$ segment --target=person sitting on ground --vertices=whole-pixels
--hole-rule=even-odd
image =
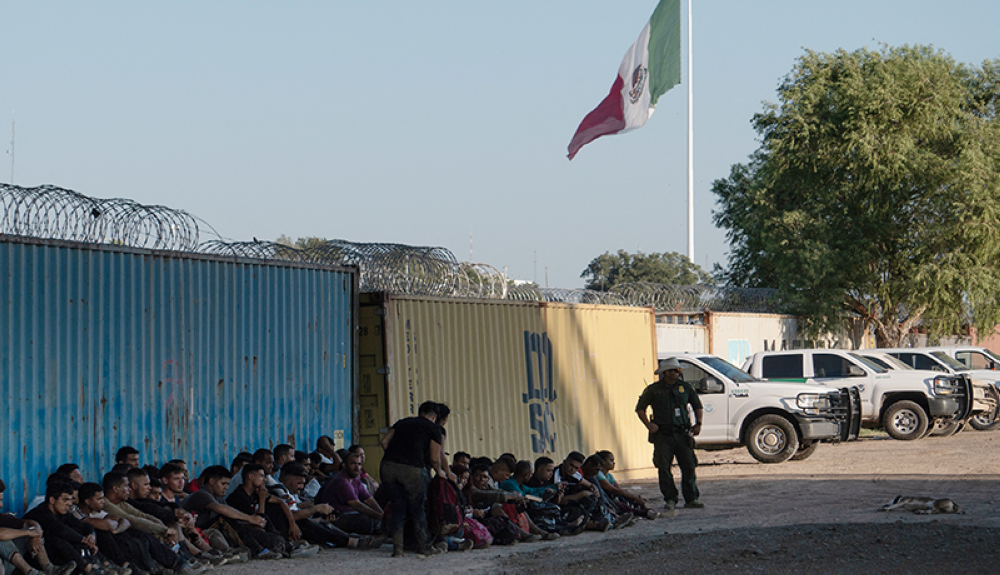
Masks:
[[[295,451],[293,446],[286,444],[279,444],[273,448],[274,466],[274,470],[281,470],[286,463],[294,461]]]
[[[269,494],[265,486],[265,470],[262,464],[254,462],[245,465],[241,471],[243,481],[238,488],[226,497],[226,505],[248,516],[259,516],[265,519],[265,524],[258,526],[233,525],[242,540],[251,539],[262,549],[271,552],[257,553],[261,558],[280,558],[281,554],[293,552],[288,541],[296,541],[301,538],[301,533],[297,525],[291,520],[287,536],[283,536],[273,525],[273,515],[268,518],[268,504],[277,505],[281,501]],[[292,519],[287,507],[278,506],[279,512],[283,514],[288,513],[286,520]],[[280,555],[273,557],[273,552]]]
[[[462,451],[458,451],[453,455],[452,460],[452,466],[462,466],[468,469],[471,463],[471,456],[469,453]]]
[[[534,463],[534,471],[532,477],[524,484],[533,488],[549,486],[554,484],[552,480],[555,468],[554,462],[550,457],[543,456],[536,459]]]
[[[301,491],[301,496],[310,499],[315,499],[322,487],[322,484],[313,473],[313,466],[312,461],[308,453],[301,451],[295,451],[295,462],[302,466],[307,473],[307,479],[305,485]]]
[[[20,519],[9,513],[1,513],[0,518],[0,557],[5,572],[12,575],[15,568],[25,575],[68,575],[76,569],[76,564],[71,562],[57,567],[51,563],[46,552],[43,540],[44,531],[36,521]],[[2,509],[6,485],[0,479],[0,509]]]
[[[331,437],[323,435],[317,440],[316,451],[320,456],[320,460],[317,468],[325,474],[330,475],[338,473],[342,465],[342,461],[337,453],[335,443]]]
[[[24,519],[36,522],[44,530],[44,545],[49,558],[57,564],[75,563],[78,572],[88,574],[94,572],[97,567],[96,555],[98,551],[93,527],[69,515],[68,510],[72,504],[73,488],[67,483],[54,482],[46,488],[45,502],[25,514]]]
[[[79,465],[72,463],[67,463],[58,467],[55,473],[66,476],[70,482],[75,482],[79,484],[85,483],[85,479],[82,474]]]
[[[297,463],[292,463],[283,468],[279,479],[292,499],[289,508],[305,539],[311,542],[355,549],[369,549],[378,547],[385,543],[387,539],[352,533],[347,533],[334,525],[331,521],[336,521],[337,517],[335,511],[330,505],[323,503],[316,504],[302,496],[302,488],[308,476],[306,468]],[[279,530],[287,530],[287,526],[278,525]]]
[[[541,539],[541,534],[533,534],[526,516],[522,518],[511,504],[523,500],[523,496],[518,493],[499,490],[493,487],[496,483],[490,473],[491,467],[480,464],[472,466],[471,479],[464,493],[465,498],[478,513],[473,510],[473,517],[479,520],[487,527],[498,544],[508,544],[516,540],[526,542],[533,542]],[[497,476],[502,477],[508,461],[498,461],[493,464],[499,466]]]
[[[123,446],[117,451],[115,459],[116,464],[123,464],[133,468],[137,468],[140,466],[139,459],[140,452],[132,446]]]
[[[594,485],[598,502],[597,507],[604,518],[610,519],[613,528],[618,529],[632,525],[634,521],[634,516],[630,511],[620,509],[603,491],[600,487],[596,476],[603,468],[603,459],[597,454],[587,457],[580,471],[583,477]]]
[[[148,514],[133,506],[130,502],[131,489],[127,475],[112,470],[103,477],[104,510],[111,515],[127,519],[131,525],[129,531],[132,536],[142,538],[148,546],[150,557],[164,568],[183,568],[188,567],[179,555],[169,548],[179,542],[180,536],[176,529],[168,526],[155,516]]]
[[[246,452],[241,452],[235,456],[230,465],[230,474],[233,476],[239,475],[244,465],[253,462],[253,454]]]
[[[242,533],[253,527],[261,529],[266,525],[266,519],[261,515],[243,513],[227,504],[224,498],[230,484],[230,475],[228,470],[221,466],[209,466],[203,470],[199,480],[200,488],[185,499],[182,508],[196,515],[195,526],[207,535],[215,548],[225,551],[235,548],[247,547],[252,557],[257,557],[265,548],[260,546],[252,535],[243,540]]]
[[[370,494],[376,493],[379,487],[379,482],[374,479],[364,468],[364,464],[366,460],[366,454],[364,448],[358,444],[354,444],[349,447],[348,452],[358,456],[361,466],[360,473],[360,477],[366,488]]]
[[[501,490],[517,492],[534,502],[525,504],[529,518],[537,525],[552,534],[577,534],[584,529],[583,514],[577,510],[572,508],[565,510],[554,503],[559,497],[565,487],[564,483],[551,486],[539,487],[531,487],[525,484],[533,475],[532,465],[530,461],[522,460],[515,465],[514,472],[509,478],[498,485]]]
[[[131,525],[128,519],[109,514],[104,508],[105,501],[103,487],[95,483],[84,483],[79,490],[79,507],[84,516],[83,521],[94,528],[98,547],[102,553],[112,562],[120,566],[129,565],[148,570],[155,570],[160,567],[152,560],[147,541],[140,537],[131,537],[128,532]]]
[[[263,467],[265,478],[265,487],[270,487],[277,482],[270,477],[274,469],[274,456],[272,451],[263,447],[254,452],[252,462]],[[233,476],[226,494],[227,499],[241,485],[244,477],[242,473]]]
[[[602,471],[596,475],[597,482],[603,491],[624,510],[632,513],[637,516],[652,520],[659,516],[658,512],[648,508],[646,500],[640,496],[620,487],[611,472],[615,469],[615,457],[611,451],[603,450],[597,453],[603,461]]]
[[[378,529],[383,518],[383,511],[368,490],[361,477],[361,457],[356,453],[349,453],[344,462],[344,469],[330,480],[317,497],[316,502],[330,504],[339,515],[339,519],[334,524],[344,531],[371,535]]]
[[[178,531],[176,517],[172,511],[159,503],[160,501],[151,499],[151,484],[149,476],[146,470],[142,468],[133,468],[126,475],[129,485],[129,493],[128,504],[142,512],[155,518],[169,528],[173,528],[175,533]]]
[[[167,462],[164,466],[160,468],[160,474],[162,485],[159,501],[162,504],[173,510],[179,508],[183,500],[186,495],[184,489],[187,482],[186,472],[179,465]]]
[[[541,500],[548,500],[553,498],[559,487],[558,485],[554,486],[532,487],[527,485],[527,481],[533,476],[533,470],[531,461],[523,460],[516,463],[512,474],[505,480],[498,484],[498,488],[502,490],[509,491],[518,492],[526,496],[536,497]]]

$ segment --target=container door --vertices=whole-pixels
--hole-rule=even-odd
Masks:
[[[387,367],[385,349],[384,308],[381,304],[361,304],[359,312],[359,368],[360,444],[364,449],[367,456],[363,468],[380,482],[379,469],[383,451],[379,442],[383,433],[383,429],[388,427],[388,413],[386,383]]]

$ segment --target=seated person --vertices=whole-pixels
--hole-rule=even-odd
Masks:
[[[366,459],[366,454],[364,449],[361,445],[355,444],[348,448],[349,453],[357,454],[361,466],[360,471],[360,477],[369,493],[373,494],[379,489],[379,482],[374,479],[364,468],[364,464]]]
[[[78,465],[74,463],[66,463],[57,468],[56,473],[66,476],[68,480],[82,485],[85,481]]]
[[[148,547],[151,558],[164,568],[181,568],[184,563],[180,556],[169,548],[179,542],[179,534],[177,530],[167,525],[155,516],[145,513],[131,504],[129,499],[130,491],[128,477],[123,473],[112,471],[103,476],[104,501],[103,510],[114,516],[127,519],[130,524],[130,536],[144,540]]]
[[[322,484],[313,473],[313,463],[308,453],[301,451],[295,451],[295,462],[302,466],[307,473],[307,478],[305,486],[301,489],[301,494],[304,498],[315,499],[322,487]],[[324,475],[323,479],[326,479]]]
[[[159,497],[155,500],[150,498],[152,488],[150,478],[146,470],[142,468],[132,468],[127,474],[130,494],[128,502],[133,507],[146,514],[153,516],[165,525],[177,531],[177,522],[176,517],[172,511],[159,503]]]
[[[177,464],[167,463],[160,470],[160,474],[162,485],[159,501],[161,504],[173,509],[179,508],[186,494],[184,490],[187,480],[186,472]]]
[[[337,519],[336,512],[329,504],[315,503],[303,497],[302,488],[307,478],[307,470],[297,463],[287,465],[281,472],[280,481],[291,498],[289,508],[305,539],[314,543],[357,549],[367,549],[379,547],[388,540],[384,538],[348,533],[331,523]],[[287,530],[287,526],[278,524],[279,530]]]
[[[339,519],[333,523],[344,531],[371,535],[378,529],[383,517],[383,510],[371,495],[361,477],[361,457],[356,453],[349,453],[343,463],[343,470],[331,479],[321,491],[317,499],[317,503],[328,503],[339,515]]]
[[[224,497],[229,487],[230,479],[229,471],[223,466],[210,466],[203,471],[199,479],[199,489],[184,500],[181,508],[196,515],[195,526],[208,536],[214,547],[218,545],[220,550],[227,551],[231,548],[247,547],[253,557],[257,557],[266,548],[260,545],[253,532],[263,530],[267,520],[262,515],[244,513],[226,504]],[[222,540],[214,536],[215,532],[219,534]],[[228,547],[221,547],[223,540]],[[249,533],[245,539],[243,533]]]
[[[295,460],[295,450],[291,445],[285,444],[280,444],[275,446],[273,450],[274,463],[273,468],[276,471],[280,471],[284,465]]]
[[[273,452],[265,447],[254,452],[252,456],[252,462],[261,466],[264,471],[265,477],[265,486],[269,487],[277,483],[271,477],[274,467],[274,459]],[[237,474],[233,474],[226,495],[227,499],[241,485],[244,477],[241,473]]]
[[[44,533],[44,546],[50,559],[59,564],[74,563],[79,572],[89,574],[97,568],[95,556],[98,551],[93,527],[71,516],[68,512],[73,500],[73,489],[70,484],[53,482],[46,489],[45,502],[25,514],[24,519],[33,521],[40,525]]]
[[[471,456],[468,452],[460,451],[453,454],[452,465],[455,466],[462,466],[469,469],[471,462]]]
[[[631,512],[635,515],[649,519],[655,519],[660,515],[654,510],[649,509],[645,500],[640,496],[618,486],[612,472],[615,467],[615,458],[612,452],[605,450],[597,453],[603,461],[602,471],[596,474],[597,482],[601,489],[625,511]]]
[[[160,568],[152,559],[149,550],[148,541],[140,537],[132,537],[127,533],[131,525],[128,519],[110,514],[104,510],[105,499],[102,486],[95,483],[84,483],[79,490],[79,508],[83,516],[83,521],[94,528],[98,547],[103,555],[117,565],[129,564],[149,570],[155,570]]]
[[[530,461],[523,460],[516,463],[513,474],[507,479],[498,485],[499,489],[507,491],[519,492],[524,495],[529,495],[544,500],[552,499],[558,490],[563,484],[553,486],[533,487],[526,485],[527,481],[533,476],[533,469]]]
[[[327,475],[332,475],[340,471],[342,461],[337,452],[334,441],[328,436],[322,436],[318,439],[315,453],[319,454],[319,463],[316,467],[318,470]]]
[[[553,485],[552,477],[555,469],[555,465],[552,459],[548,457],[543,456],[536,459],[534,463],[534,471],[532,476],[525,484],[530,487],[541,487]]]
[[[132,446],[124,446],[117,451],[115,459],[116,459],[116,465],[125,465],[131,468],[137,468],[140,466],[139,457],[140,452]]]
[[[601,457],[595,454],[587,458],[579,470],[582,476],[593,485],[597,503],[591,518],[596,521],[606,520],[611,521],[611,528],[621,528],[632,524],[635,516],[627,511],[622,511],[603,491],[600,487],[596,476],[603,468],[603,461]]]
[[[242,539],[251,538],[263,549],[280,554],[293,551],[288,541],[296,541],[302,537],[298,527],[291,518],[289,509],[281,500],[271,495],[265,486],[265,470],[262,464],[255,462],[245,465],[241,471],[242,481],[239,487],[226,497],[226,505],[248,516],[257,516],[265,519],[265,524],[258,527],[239,524],[237,531]],[[284,515],[290,527],[286,534],[279,533],[278,529],[273,526],[276,514]],[[265,553],[263,558],[277,558]],[[272,506],[269,514],[268,505]]]
[[[42,529],[36,521],[20,519],[9,513],[2,513],[0,517],[0,557],[5,573],[12,575],[16,569],[27,575],[68,575],[77,568],[75,563],[69,563],[57,567],[50,562],[44,546]],[[0,479],[0,510],[3,506],[4,493],[6,489],[4,482]]]

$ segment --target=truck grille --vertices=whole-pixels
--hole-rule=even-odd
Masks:
[[[861,405],[860,392],[856,386],[842,388],[836,393],[830,394],[831,407],[829,413],[841,423],[840,440],[845,441],[857,439],[861,426]]]

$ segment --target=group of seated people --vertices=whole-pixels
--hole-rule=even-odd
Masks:
[[[171,460],[161,466],[139,466],[139,451],[126,445],[117,452],[115,466],[98,481],[88,481],[77,464],[65,463],[47,478],[45,494],[34,499],[22,517],[0,513],[0,575],[132,575],[194,575],[227,563],[240,563],[255,559],[276,559],[314,556],[323,546],[364,550],[381,546],[386,539],[376,536],[384,513],[370,493],[378,489],[378,483],[363,471],[364,449],[357,445],[338,451],[332,439],[323,436],[312,454],[284,445],[237,455],[229,467],[215,465],[205,468],[197,479],[191,480],[184,460]],[[6,487],[0,479],[0,506]]]
[[[558,465],[549,457],[539,457],[535,461],[519,460],[512,454],[504,454],[495,460],[484,457],[473,458],[465,452],[454,453],[449,476],[458,492],[458,499],[463,517],[458,521],[440,517],[439,492],[432,484],[428,494],[428,522],[431,534],[447,543],[449,549],[485,548],[492,544],[508,544],[555,539],[565,535],[575,535],[587,530],[604,531],[632,526],[639,518],[656,519],[658,515],[642,497],[618,485],[612,473],[615,467],[614,453],[601,451],[588,457],[573,451]]]
[[[88,481],[77,464],[63,464],[47,480],[45,494],[33,500],[22,518],[0,513],[0,575],[130,575],[194,575],[227,563],[312,556],[325,547],[365,550],[379,547],[389,540],[381,534],[388,512],[388,496],[362,467],[366,454],[360,445],[337,451],[331,438],[323,436],[313,453],[298,451],[288,444],[237,455],[229,467],[210,465],[193,481],[183,460],[171,460],[159,467],[139,465],[139,451],[129,446],[118,450],[115,466],[98,481]],[[493,460],[456,452],[444,489],[428,489],[427,518],[437,545],[460,550],[557,538],[590,529],[601,531],[629,526],[639,517],[656,518],[643,499],[614,482],[614,454],[603,451],[588,457],[573,451],[557,466],[549,457],[520,462],[510,453]],[[0,507],[5,486],[0,480]]]

